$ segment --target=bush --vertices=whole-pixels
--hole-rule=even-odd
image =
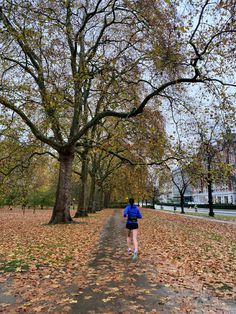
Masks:
[[[27,200],[27,204],[29,204],[31,206],[41,206],[50,207],[54,205],[55,199],[55,191],[53,190],[42,191],[38,190],[40,191],[36,191],[28,195]]]
[[[49,190],[37,190],[33,192],[29,192],[27,196],[23,199],[21,194],[20,196],[20,194],[13,191],[0,200],[0,205],[1,207],[7,205],[14,205],[18,204],[21,205],[24,203],[25,205],[34,206],[39,206],[43,205],[45,207],[50,207],[54,205],[55,199],[55,192],[54,188]]]
[[[12,205],[17,202],[17,196],[18,198],[17,192],[13,190],[13,191],[10,192],[10,193],[0,200],[0,205],[1,207],[7,205]]]

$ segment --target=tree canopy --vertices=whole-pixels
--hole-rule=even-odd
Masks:
[[[232,53],[235,43],[234,35],[235,31],[234,7],[226,1],[217,1],[213,3],[209,1],[153,1],[112,0],[80,1],[50,1],[45,2],[37,1],[3,1],[0,7],[1,70],[0,97],[1,110],[9,120],[13,112],[31,134],[57,154],[60,164],[57,192],[51,223],[68,222],[72,220],[69,211],[72,167],[77,147],[87,141],[90,129],[103,122],[106,117],[129,119],[142,113],[146,106],[155,106],[157,96],[159,101],[172,98],[174,93],[181,93],[185,89],[191,89],[192,84],[205,84],[214,88],[219,85],[235,87],[232,76],[234,60]]]

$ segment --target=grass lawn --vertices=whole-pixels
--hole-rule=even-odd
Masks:
[[[189,213],[189,212],[185,214],[187,215],[200,216],[209,218],[210,219],[214,220],[214,219],[218,220],[229,221],[236,221],[236,215],[235,217],[220,215],[216,213],[215,212],[215,216],[213,217],[209,216],[208,214],[202,213],[194,213],[196,212],[192,213],[191,212]]]

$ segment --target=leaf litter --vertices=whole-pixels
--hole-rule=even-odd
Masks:
[[[11,294],[17,298],[15,303],[5,302],[0,304],[0,312],[23,312],[48,313],[52,312],[69,313],[72,304],[77,305],[78,297],[83,295],[85,287],[91,285],[93,293],[100,293],[105,290],[102,302],[109,305],[116,296],[120,297],[125,293],[131,297],[137,297],[130,309],[141,313],[147,313],[140,303],[154,292],[158,283],[167,289],[173,289],[179,293],[179,305],[173,304],[171,313],[198,313],[198,309],[193,306],[195,300],[201,296],[201,301],[204,306],[204,313],[228,313],[224,302],[233,301],[235,306],[236,286],[235,280],[236,268],[236,225],[220,224],[211,221],[190,219],[179,215],[170,215],[152,210],[143,209],[143,218],[140,222],[140,231],[139,235],[140,253],[138,264],[139,271],[130,269],[130,273],[141,278],[144,274],[150,284],[150,289],[140,289],[138,296],[135,281],[130,278],[128,287],[125,283],[126,278],[124,274],[126,266],[119,262],[119,252],[114,254],[111,248],[107,248],[107,252],[112,255],[112,259],[105,256],[100,258],[98,267],[95,271],[90,265],[99,252],[97,245],[103,226],[112,214],[114,210],[108,209],[78,220],[79,224],[48,226],[44,224],[49,220],[51,212],[46,210],[39,211],[35,214],[28,213],[23,217],[22,213],[16,210],[10,213],[6,211],[0,210],[0,223],[3,227],[0,248],[0,293],[3,286],[4,295]],[[172,304],[171,296],[164,296],[159,298],[159,305]],[[111,263],[116,271],[100,275],[101,271],[106,271],[106,266]],[[90,301],[91,295],[84,295],[85,300]],[[189,291],[189,295],[183,295],[180,291]],[[148,313],[159,313],[158,309],[154,309]],[[116,282],[116,287],[109,286],[111,282]],[[8,267],[13,267],[9,272]]]
[[[0,304],[0,312],[17,312],[19,311],[41,313],[57,311],[58,306],[66,306],[77,302],[76,296],[71,296],[72,292],[77,291],[77,285],[81,285],[85,282],[83,276],[85,271],[85,267],[91,258],[94,247],[100,236],[101,230],[105,222],[111,214],[113,210],[105,210],[78,220],[79,223],[67,225],[47,225],[51,214],[51,210],[39,210],[35,214],[28,212],[23,216],[20,210],[15,209],[9,213],[9,211],[1,209],[0,212],[1,238],[0,247],[0,294],[2,289],[4,298],[8,293],[16,297],[16,303],[4,303]],[[76,280],[79,273],[80,275],[78,280]]]
[[[206,290],[210,290],[211,294],[224,300],[236,300],[236,224],[224,224],[215,222],[208,220],[200,220],[177,215],[171,215],[167,213],[156,212],[155,210],[143,210],[144,214],[144,219],[140,221],[140,245],[142,252],[142,258],[145,263],[153,264],[158,274],[158,277],[165,285],[176,289],[187,288],[197,293]],[[149,274],[150,281],[156,281],[156,278]]]

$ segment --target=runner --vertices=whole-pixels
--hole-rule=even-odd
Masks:
[[[128,230],[127,235],[127,239],[128,253],[132,255],[131,240],[133,240],[134,250],[134,252],[132,258],[134,260],[136,260],[138,256],[138,239],[137,241],[138,233],[138,223],[137,219],[143,218],[138,208],[134,203],[134,199],[130,197],[129,201],[129,205],[126,206],[124,210],[124,218],[126,218],[127,216],[126,227]]]

